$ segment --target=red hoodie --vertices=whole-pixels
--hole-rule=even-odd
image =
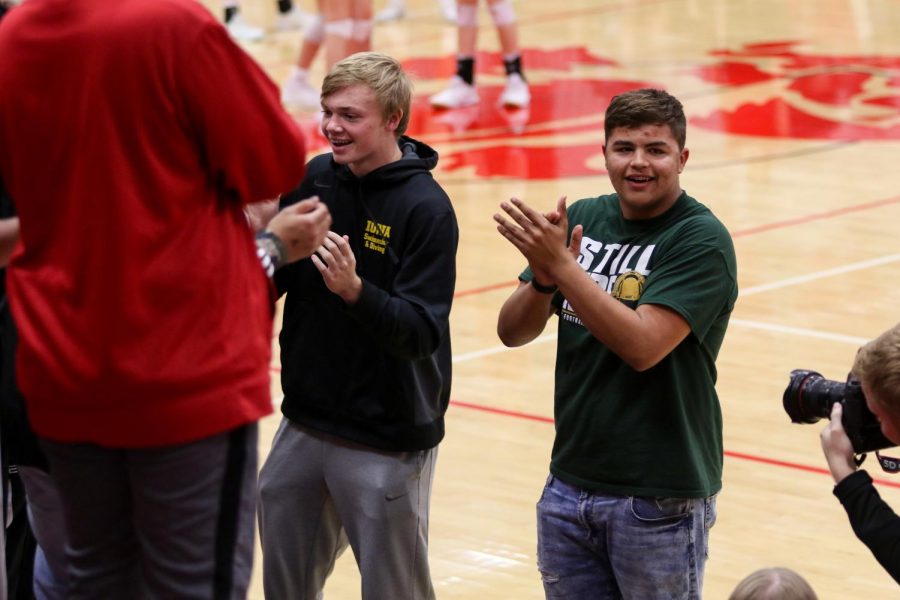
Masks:
[[[222,25],[194,0],[29,0],[11,11],[0,25],[0,173],[20,216],[21,238],[9,270],[9,297],[20,335],[17,375],[37,435],[64,442],[87,442],[116,447],[145,447],[193,441],[253,421],[270,412],[269,373],[272,310],[267,280],[255,255],[253,238],[241,209],[245,203],[271,198],[296,186],[303,176],[305,155],[302,135],[279,103],[277,88],[252,59],[232,42]]]

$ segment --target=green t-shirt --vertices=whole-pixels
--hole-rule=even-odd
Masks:
[[[559,293],[553,298],[559,317],[555,396],[556,433],[550,471],[572,485],[613,494],[653,497],[706,497],[720,491],[723,456],[721,409],[715,389],[716,373],[715,363],[737,295],[736,262],[731,236],[709,209],[683,193],[669,211],[653,219],[633,221],[623,219],[616,194],[581,200],[568,209],[569,228],[581,223],[585,230],[578,262],[598,284],[632,309],[645,302],[665,306],[684,316],[692,331],[663,361],[643,372],[635,371],[591,334]],[[532,279],[527,268],[521,279]]]

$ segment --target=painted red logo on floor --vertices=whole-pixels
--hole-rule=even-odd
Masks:
[[[770,137],[848,141],[900,139],[900,57],[815,55],[798,53],[794,41],[747,45],[737,51],[715,51],[711,54],[722,60],[717,64],[695,70],[695,74],[706,81],[724,86],[723,101],[733,104],[733,108],[723,108],[705,116],[694,116],[689,120],[692,125],[728,133]],[[745,90],[746,101],[740,97]]]
[[[443,110],[432,108],[427,94],[420,93],[414,98],[408,133],[436,148],[440,152],[439,169],[445,172],[465,172],[481,177],[502,177],[537,179],[599,175],[605,174],[602,152],[603,132],[603,112],[613,96],[626,90],[653,85],[642,81],[612,80],[601,77],[585,78],[583,72],[613,63],[581,48],[563,48],[555,50],[526,50],[523,54],[526,75],[540,72],[539,83],[530,82],[532,101],[528,109],[510,110],[497,105],[505,80],[503,64],[498,53],[480,52],[476,58],[476,83],[480,97],[479,105],[459,109]],[[410,59],[403,66],[413,77],[419,92],[427,80],[432,93],[448,82],[455,71],[455,57]],[[328,147],[314,123],[306,122],[304,128],[313,149]],[[567,141],[561,144],[558,136],[565,136]]]
[[[502,61],[498,53],[480,52],[476,59],[476,83],[481,99],[477,106],[441,111],[430,106],[427,95],[421,92],[414,98],[409,134],[437,148],[441,156],[438,168],[446,173],[463,172],[480,177],[536,179],[605,175],[602,151],[604,112],[613,95],[640,87],[664,87],[658,82],[604,78],[602,68],[615,64],[585,49],[572,47],[553,50],[525,50],[522,57],[526,76],[535,75],[530,83],[532,102],[528,109],[508,110],[497,105],[505,80]],[[687,114],[691,126],[732,134],[801,139],[858,140],[900,139],[900,57],[811,55],[797,52],[795,42],[777,42],[747,45],[738,50],[717,50],[710,53],[716,63],[690,70],[698,79],[721,86],[719,108],[705,114]],[[455,72],[454,56],[411,59],[403,63],[420,88],[436,92]],[[315,122],[303,123],[312,149],[328,150]]]

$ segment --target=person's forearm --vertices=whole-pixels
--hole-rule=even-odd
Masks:
[[[672,351],[688,332],[687,324],[682,320],[681,330],[672,336],[669,326],[658,318],[665,308],[645,305],[633,310],[602,289],[573,259],[553,270],[553,276],[563,294],[584,325],[594,336],[634,369],[644,370],[655,365]]]
[[[551,301],[554,294],[540,292],[528,282],[522,282],[517,289],[504,304],[498,317],[497,332],[499,337],[503,344],[509,347],[516,347],[521,346],[537,338],[543,331],[552,312]]]
[[[244,210],[248,220],[248,223],[254,233],[264,230],[268,224],[277,213],[279,209],[278,200],[269,200],[251,203],[245,206]]]
[[[900,519],[878,494],[869,475],[864,470],[850,477],[845,478],[839,485],[835,486],[834,493],[844,506],[855,534],[870,550],[878,561],[895,580],[900,584]]]
[[[826,451],[825,456],[829,469],[836,484],[841,483],[845,478],[854,473],[857,469],[853,459],[853,455],[847,456],[842,453],[836,452],[830,452]]]

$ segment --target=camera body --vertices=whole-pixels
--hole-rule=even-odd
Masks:
[[[856,454],[860,454],[897,445],[882,434],[878,418],[869,410],[860,383],[850,374],[845,382],[827,380],[819,372],[798,369],[791,372],[789,383],[783,395],[783,407],[793,423],[814,423],[823,418],[829,418],[834,402],[841,402],[843,410],[842,424]]]

